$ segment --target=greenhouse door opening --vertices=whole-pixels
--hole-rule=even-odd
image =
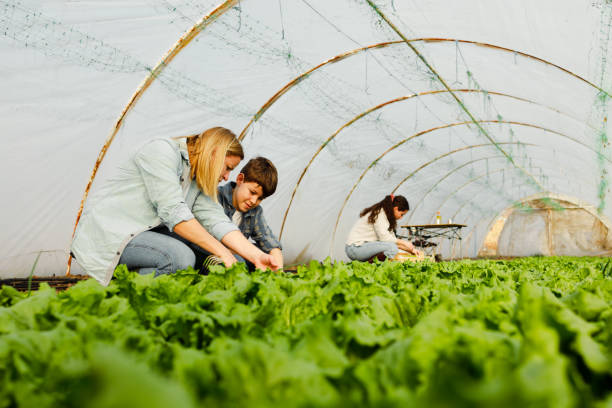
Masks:
[[[612,237],[608,220],[604,217],[598,215],[594,206],[588,205],[567,197],[554,197],[546,196],[526,199],[507,209],[494,221],[487,234],[478,256],[485,257],[498,256],[507,257],[540,255],[547,256],[579,256],[608,255],[612,254]]]

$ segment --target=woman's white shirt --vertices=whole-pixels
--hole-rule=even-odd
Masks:
[[[366,242],[380,241],[391,242],[397,242],[397,239],[393,231],[389,231],[390,224],[383,209],[381,209],[373,224],[368,222],[369,213],[368,213],[361,217],[359,219],[354,225],[349,233],[346,243],[346,245],[360,245]]]

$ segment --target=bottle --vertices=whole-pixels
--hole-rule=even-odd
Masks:
[[[439,210],[436,215],[436,224],[441,224],[441,216]]]

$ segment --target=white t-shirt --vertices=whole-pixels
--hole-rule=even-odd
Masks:
[[[233,215],[232,218],[232,223],[237,226],[240,226],[240,224],[242,220],[242,214],[241,212],[236,210]]]
[[[372,224],[368,222],[369,213],[359,218],[349,233],[346,243],[348,245],[360,245],[366,242],[380,241],[391,242],[396,242],[397,239],[393,231],[389,231],[390,224],[383,209],[381,209],[374,223]]]

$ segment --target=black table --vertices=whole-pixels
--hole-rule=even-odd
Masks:
[[[461,229],[468,225],[452,223],[453,224],[432,224],[410,225],[401,225],[400,227],[408,230],[409,238],[415,246],[420,247],[428,254],[435,254],[435,249],[438,245],[439,241],[442,239],[448,239],[451,243],[451,247],[454,240],[461,240]]]

